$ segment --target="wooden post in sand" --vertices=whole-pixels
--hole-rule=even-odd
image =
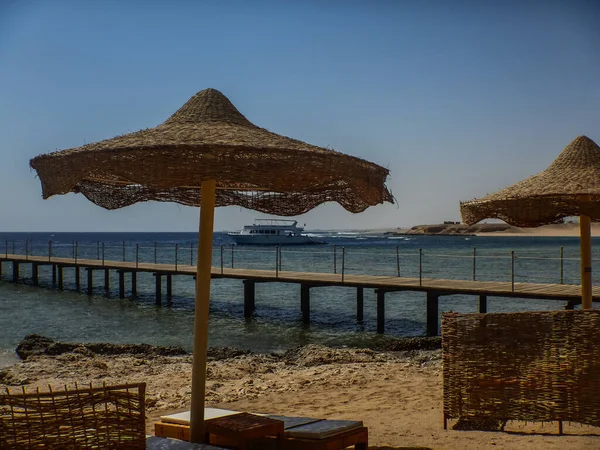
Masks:
[[[579,219],[580,225],[580,232],[581,276],[581,288],[582,300],[581,309],[592,309],[592,272],[591,249],[591,219],[587,216],[581,215]]]

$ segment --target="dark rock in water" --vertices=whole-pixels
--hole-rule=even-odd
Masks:
[[[61,342],[36,334],[26,336],[16,348],[16,352],[20,359],[24,360],[33,355],[60,355],[66,353],[72,353],[106,355],[112,355],[127,354],[153,356],[176,356],[189,354],[183,348],[173,346],[165,347],[146,344],[123,344],[93,343],[85,344]]]
[[[147,344],[121,344],[99,343],[90,343],[84,345],[87,349],[96,354],[103,355],[109,355],[130,354],[137,355],[160,356],[177,356],[189,354],[182,347],[170,346],[166,347],[162,346],[154,346]]]
[[[395,338],[389,339],[376,346],[375,349],[385,351],[400,351],[423,350],[436,350],[441,348],[441,336],[435,336],[433,337],[421,337],[399,338]]]
[[[224,360],[246,355],[253,353],[249,350],[245,350],[229,347],[224,347],[214,348],[212,347],[207,349],[207,358],[215,360]]]
[[[66,343],[54,341],[47,347],[43,353],[49,355],[58,355],[73,352],[76,348],[80,346],[80,344]]]
[[[44,354],[46,350],[49,346],[55,342],[55,341],[49,338],[36,334],[31,334],[26,336],[18,345],[15,351],[20,359],[25,360],[30,356],[35,355]]]

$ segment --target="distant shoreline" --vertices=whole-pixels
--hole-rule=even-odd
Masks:
[[[418,225],[410,228],[392,228],[365,230],[365,234],[382,234],[396,236],[481,236],[489,237],[491,236],[506,237],[579,237],[579,225],[576,223],[571,223],[548,225],[532,228],[522,228],[514,227],[503,223],[485,224],[478,224],[471,226],[457,223],[449,224]],[[600,223],[592,223],[592,236],[600,236]]]

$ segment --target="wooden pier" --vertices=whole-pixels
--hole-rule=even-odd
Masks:
[[[457,280],[364,275],[300,272],[272,270],[212,267],[212,278],[241,279],[244,284],[244,316],[251,317],[255,309],[255,283],[278,282],[300,284],[300,304],[304,323],[310,323],[310,290],[315,287],[342,286],[356,289],[356,316],[358,321],[363,321],[364,301],[364,289],[374,289],[376,294],[377,322],[377,333],[385,333],[385,310],[386,294],[401,291],[426,292],[426,322],[428,335],[438,335],[439,297],[459,294],[478,296],[479,312],[487,312],[487,296],[566,301],[565,309],[571,309],[581,302],[580,285]],[[76,289],[81,287],[80,268],[87,272],[87,294],[91,295],[93,291],[93,271],[104,271],[104,292],[109,293],[109,274],[112,269],[119,274],[119,298],[125,298],[125,273],[131,273],[131,290],[134,298],[137,292],[137,272],[153,273],[156,280],[156,305],[162,305],[162,279],[166,279],[167,304],[171,303],[173,275],[195,276],[197,267],[189,265],[159,264],[140,262],[124,262],[93,259],[63,258],[25,255],[5,254],[0,256],[0,272],[4,263],[10,263],[12,267],[12,281],[16,283],[20,278],[20,265],[31,264],[31,280],[34,285],[39,285],[38,267],[45,265],[51,265],[52,284],[59,289],[64,289],[64,268],[74,268]],[[593,301],[600,301],[600,287],[593,287]]]

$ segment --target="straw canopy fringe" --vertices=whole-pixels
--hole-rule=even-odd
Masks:
[[[592,140],[585,136],[579,136],[571,142],[546,170],[493,194],[482,198],[460,203],[461,215],[464,222],[470,225],[486,218],[497,218],[517,227],[532,227],[561,222],[564,217],[585,215],[594,220],[600,220],[600,147]]]
[[[393,198],[385,185],[388,170],[370,162],[273,133],[249,122],[221,92],[208,88],[198,93],[161,125],[99,142],[39,156],[31,160],[30,166],[37,171],[42,184],[43,197],[72,192],[80,192],[94,203],[108,209],[115,209],[143,201],[171,201],[190,206],[200,206],[200,188],[204,180],[217,180],[216,206],[236,205],[276,215],[294,215],[301,214],[324,202],[336,201],[349,211],[358,213],[370,206],[385,202],[393,202]]]

